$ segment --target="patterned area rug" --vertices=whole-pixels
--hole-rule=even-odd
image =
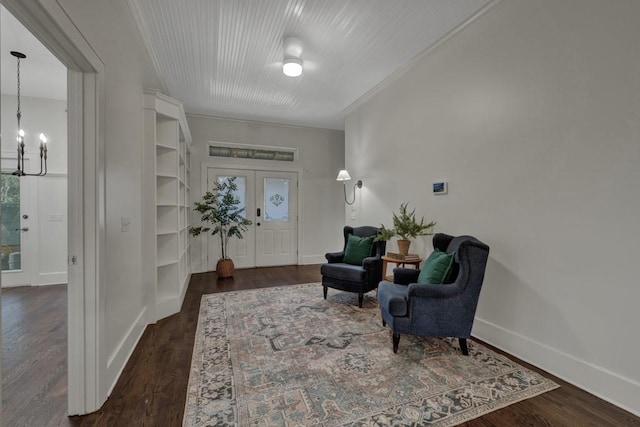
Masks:
[[[383,328],[374,292],[367,294],[362,308],[357,307],[357,295],[331,290],[327,301],[323,300],[320,283],[206,295],[202,298],[183,425],[189,427],[234,425],[243,426],[411,426],[418,425],[453,426],[514,403],[557,388],[556,384],[475,342],[469,342],[469,356],[462,356],[456,339],[425,338],[402,336],[398,353],[393,354],[390,328]]]

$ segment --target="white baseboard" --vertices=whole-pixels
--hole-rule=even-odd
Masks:
[[[121,340],[116,348],[111,354],[107,362],[107,383],[109,386],[107,396],[110,395],[126,364],[137,345],[146,327],[146,307],[140,313],[132,324],[127,332]]]
[[[201,263],[197,262],[192,262],[190,266],[191,267],[190,270],[192,274],[195,273],[202,273],[207,272],[203,269],[202,268]]]
[[[322,264],[326,262],[326,258],[322,255],[312,255],[310,256],[303,256],[302,261],[300,265],[305,265]],[[200,264],[192,263],[191,266],[191,272],[195,274],[196,273],[204,273],[210,271],[201,268]]]
[[[322,255],[311,255],[309,256],[304,256],[303,259],[303,265],[320,264],[324,263],[326,262],[326,258]]]
[[[162,319],[177,313],[180,311],[183,302],[186,294],[192,273],[188,273],[184,279],[181,285],[180,293],[174,297],[167,298],[157,301],[155,309],[155,318],[153,322],[154,323]]]
[[[172,315],[178,312],[179,310],[178,296],[161,300],[156,303],[156,322],[162,319]]]
[[[186,276],[182,284],[182,286],[179,297],[178,309],[177,312],[181,310],[181,307],[184,301],[184,300],[188,286],[190,282],[191,274],[193,274],[189,272]]]
[[[68,283],[68,275],[66,271],[62,272],[44,273],[38,274],[33,284],[35,286],[49,285],[58,284],[64,284]]]
[[[474,336],[516,357],[550,373],[598,397],[630,412],[640,417],[640,383],[583,360],[571,355],[479,318],[475,318],[472,336]]]

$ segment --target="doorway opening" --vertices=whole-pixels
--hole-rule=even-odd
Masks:
[[[1,152],[0,200],[1,204],[0,260],[4,297],[2,301],[3,316],[2,331],[4,411],[3,418],[8,425],[28,424],[33,415],[17,409],[27,405],[38,413],[38,407],[57,408],[62,414],[66,413],[68,404],[67,377],[68,344],[67,339],[68,223],[67,110],[67,68],[4,7],[0,5],[0,53],[3,65],[1,77],[1,134],[5,136]],[[47,174],[43,176],[13,176],[18,161],[16,137],[18,133],[16,110],[21,110],[21,128],[25,134],[24,173],[38,173],[40,168],[39,133],[47,136]],[[27,56],[20,60],[20,94],[17,85],[16,64],[9,51],[18,51]],[[45,415],[50,409],[43,409]]]
[[[97,410],[106,399],[108,390],[103,381],[106,374],[106,363],[100,355],[104,348],[103,317],[99,289],[104,281],[105,191],[105,181],[103,127],[99,112],[104,110],[104,65],[82,37],[78,30],[57,2],[44,3],[33,0],[3,0],[2,5],[66,67],[67,97],[67,149],[60,154],[67,159],[67,224],[67,239],[69,258],[67,276],[68,345],[67,349],[68,401],[68,415],[84,414]]]

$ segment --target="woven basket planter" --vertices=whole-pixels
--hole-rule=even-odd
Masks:
[[[220,259],[217,263],[216,268],[216,272],[219,278],[225,278],[232,277],[235,270],[233,261],[230,259]]]

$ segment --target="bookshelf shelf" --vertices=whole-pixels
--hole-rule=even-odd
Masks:
[[[189,247],[188,229],[189,219],[187,210],[188,196],[189,159],[191,136],[181,103],[154,90],[144,90],[145,141],[144,154],[149,160],[144,172],[145,191],[144,217],[151,219],[145,222],[143,233],[144,248],[143,257],[145,277],[153,277],[147,294],[155,296],[155,306],[150,315],[153,322],[179,311],[190,276]]]

